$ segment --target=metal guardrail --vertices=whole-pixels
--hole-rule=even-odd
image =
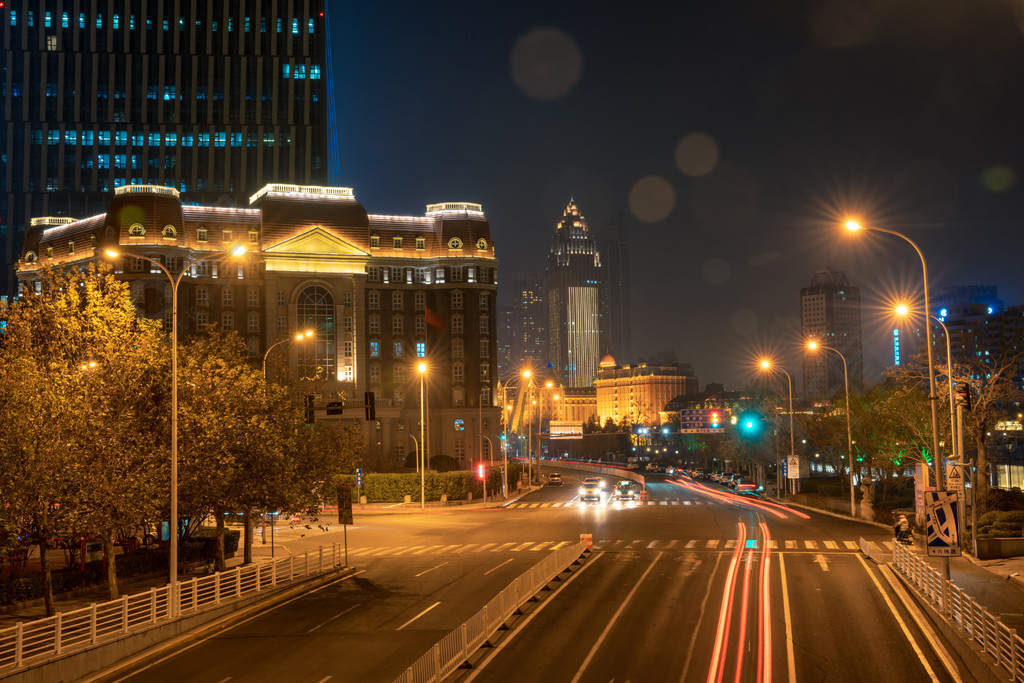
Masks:
[[[45,662],[103,642],[107,639],[131,633],[182,616],[188,616],[221,604],[226,601],[274,587],[298,578],[319,574],[341,566],[344,557],[343,549],[338,543],[326,548],[322,546],[316,551],[281,558],[268,563],[243,565],[231,570],[178,583],[172,598],[170,584],[134,595],[126,595],[119,599],[29,622],[22,622],[0,631],[0,677],[16,672],[24,667]]]
[[[1011,681],[1024,683],[1024,640],[1017,633],[979,604],[962,589],[950,581],[945,580],[940,573],[908,549],[899,544],[893,544],[893,565],[916,589],[927,600],[958,629],[965,639],[973,640],[1001,666],[1009,673]]]
[[[464,623],[452,631],[414,662],[405,672],[395,679],[395,683],[434,683],[442,680],[457,669],[505,623],[520,606],[535,595],[551,580],[583,555],[588,545],[582,542],[552,552],[547,558],[516,579]]]

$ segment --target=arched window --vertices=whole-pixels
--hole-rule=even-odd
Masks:
[[[315,341],[296,344],[299,376],[303,378],[318,377],[322,379],[334,378],[336,372],[335,353],[335,340],[334,304],[332,295],[322,287],[314,285],[306,288],[300,294],[297,301],[298,329],[313,329]]]

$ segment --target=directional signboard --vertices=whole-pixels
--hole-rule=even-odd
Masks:
[[[719,409],[681,409],[680,414],[680,433],[707,434],[724,433],[725,417],[725,412]]]
[[[947,491],[954,491],[960,493],[960,499],[963,500],[964,490],[964,472],[963,465],[952,463],[946,463],[945,480],[945,487]]]
[[[931,489],[924,492],[926,515],[926,545],[929,556],[952,557],[957,557],[961,555],[959,533],[960,497],[958,493]]]

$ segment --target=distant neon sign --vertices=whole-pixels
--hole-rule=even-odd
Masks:
[[[900,355],[900,346],[899,329],[897,328],[892,331],[893,337],[894,361],[894,366],[899,366],[901,362]]]

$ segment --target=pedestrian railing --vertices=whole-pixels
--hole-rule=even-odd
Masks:
[[[587,544],[582,542],[552,552],[541,562],[516,579],[490,601],[479,611],[433,646],[396,679],[396,683],[434,683],[440,681],[464,664],[477,649],[486,643],[493,634],[526,602],[537,594],[552,580],[586,552]]]
[[[301,578],[332,570],[343,563],[344,549],[337,543],[305,554],[283,557],[267,563],[251,564],[178,583],[173,595],[170,584],[134,595],[126,595],[119,599],[29,622],[20,622],[14,626],[0,630],[0,678],[25,666],[35,665],[174,618],[191,615],[240,597],[259,592]]]
[[[1004,623],[979,604],[962,589],[943,577],[939,572],[901,544],[893,544],[893,565],[917,590],[926,599],[958,629],[965,639],[972,640],[1010,674],[1011,681],[1024,683],[1024,639]]]

